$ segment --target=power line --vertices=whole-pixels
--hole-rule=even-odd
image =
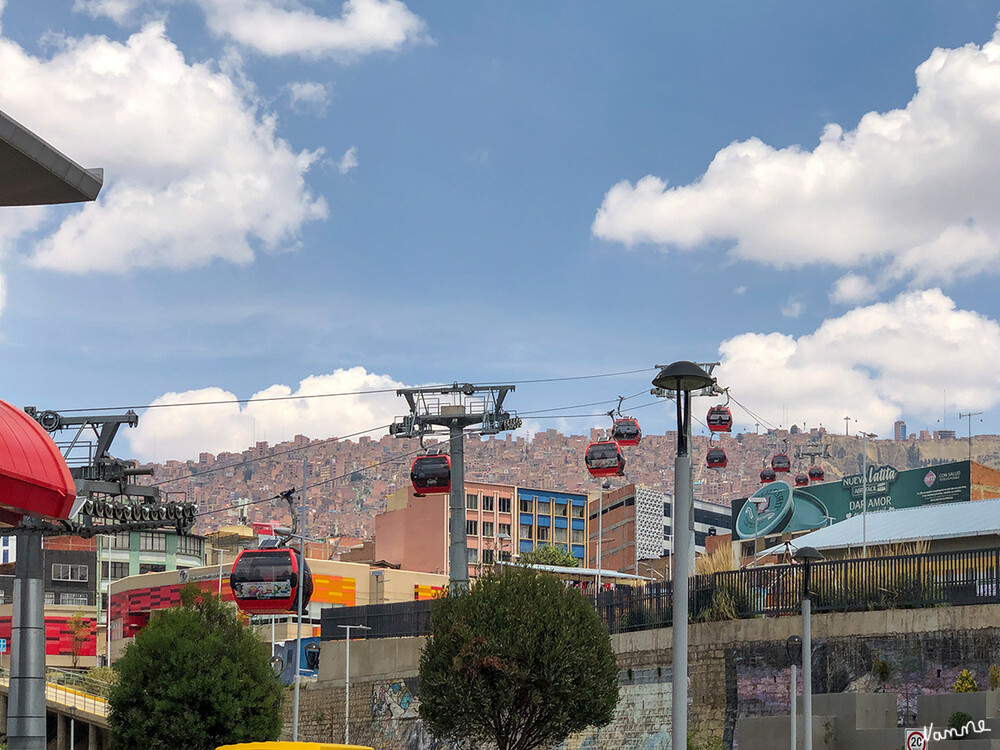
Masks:
[[[118,411],[217,405],[260,403],[321,398],[373,395],[397,392],[398,388],[386,388],[354,391],[255,398],[255,397],[218,400],[121,406],[61,409],[51,410],[63,414],[85,412]],[[633,370],[590,375],[558,377],[510,381],[506,384],[528,384],[552,382],[562,382],[613,377],[635,374],[648,371],[655,368],[644,368]],[[427,388],[449,388],[454,384],[439,384]],[[488,383],[482,384],[477,383],[473,385],[488,386]]]

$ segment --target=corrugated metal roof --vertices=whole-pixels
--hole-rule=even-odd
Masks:
[[[966,501],[909,508],[869,512],[866,520],[859,514],[831,526],[814,531],[795,539],[794,547],[811,546],[819,550],[863,546],[863,523],[867,526],[864,535],[868,545],[876,545],[988,535],[1000,535],[1000,498],[978,501]],[[784,550],[783,544],[774,547],[767,552]]]

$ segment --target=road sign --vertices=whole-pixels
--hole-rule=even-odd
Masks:
[[[904,750],[925,750],[927,743],[924,729],[920,728],[916,729],[904,729]]]
[[[8,642],[6,638],[0,638],[0,653],[6,653],[7,651],[7,644]]]

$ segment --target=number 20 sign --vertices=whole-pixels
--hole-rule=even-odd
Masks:
[[[904,746],[905,750],[925,750],[926,746],[926,736],[923,729],[905,729]]]

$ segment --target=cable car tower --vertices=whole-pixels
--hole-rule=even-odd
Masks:
[[[399,389],[396,394],[405,398],[410,409],[410,414],[398,418],[389,428],[389,435],[404,438],[419,438],[422,446],[424,437],[435,433],[435,428],[448,429],[451,470],[449,494],[450,526],[449,567],[449,595],[457,595],[468,590],[469,585],[464,476],[464,432],[466,427],[480,424],[479,434],[489,435],[517,429],[522,425],[521,419],[502,408],[508,393],[515,390],[515,385],[477,385],[469,383],[455,383],[450,386]]]

